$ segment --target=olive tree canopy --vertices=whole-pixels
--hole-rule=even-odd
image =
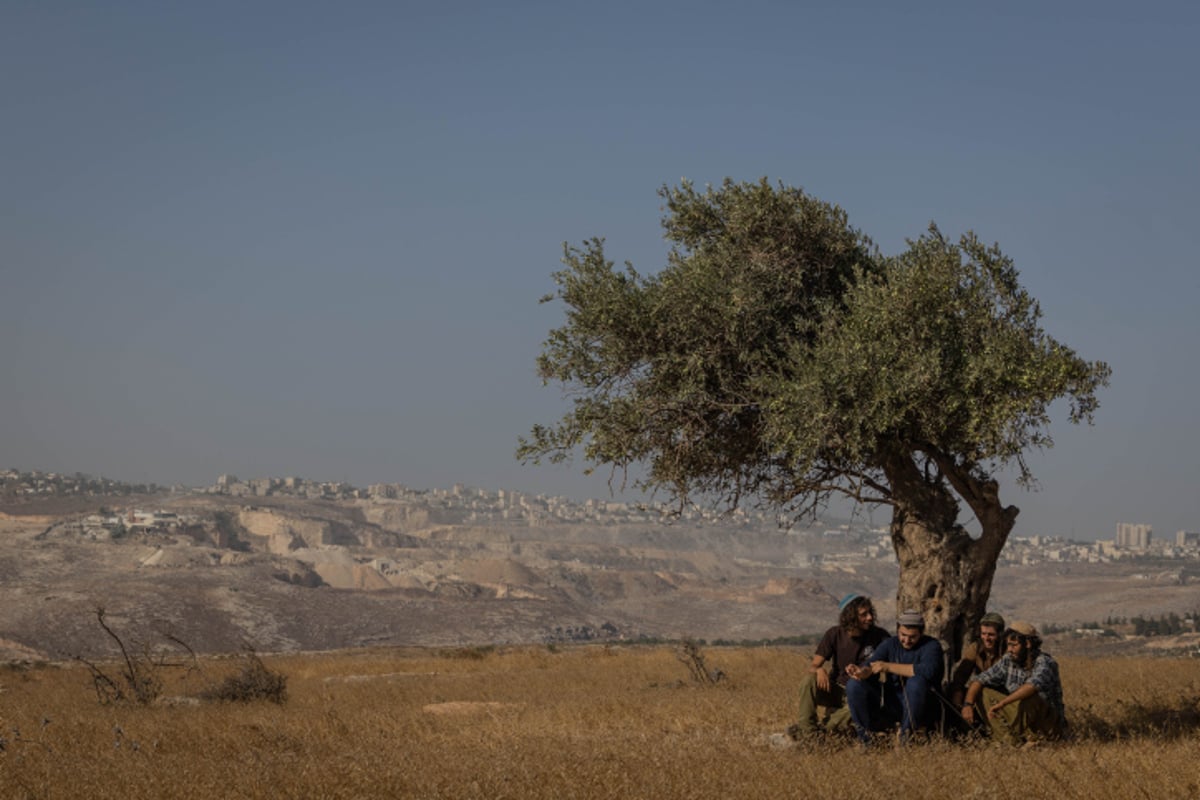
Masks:
[[[520,459],[561,461],[577,451],[593,466],[638,467],[636,485],[684,502],[700,496],[727,508],[748,502],[794,515],[815,514],[835,494],[892,508],[891,536],[900,566],[898,608],[921,608],[932,632],[955,651],[984,612],[996,565],[1019,510],[1000,501],[996,472],[1012,466],[1020,484],[1033,483],[1023,455],[1051,445],[1049,407],[1064,398],[1071,422],[1090,422],[1111,370],[1103,363],[1085,361],[1041,329],[1039,304],[1021,287],[1011,260],[970,233],[952,242],[933,225],[898,256],[883,256],[838,207],[766,179],[699,190],[687,182],[663,189],[665,238],[672,244],[664,268],[650,275],[613,267],[600,238],[564,248],[564,268],[553,275],[566,311],[565,323],[550,333],[538,362],[540,376],[569,390],[573,408],[553,426],[536,425],[517,450]],[[971,537],[958,521],[963,502],[978,520],[980,535]]]

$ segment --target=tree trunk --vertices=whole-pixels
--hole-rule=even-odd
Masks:
[[[899,581],[897,595],[897,613],[910,609],[921,610],[926,622],[926,633],[940,640],[952,663],[958,659],[965,639],[973,636],[975,628],[986,611],[996,567],[996,557],[988,557],[978,545],[982,540],[973,540],[959,526],[947,531],[933,531],[920,520],[906,516],[898,510],[892,522],[892,538],[899,565]]]
[[[912,609],[921,611],[926,621],[926,633],[940,640],[951,664],[959,658],[965,638],[972,637],[981,617],[985,614],[999,555],[1014,525],[1019,509],[1001,505],[996,482],[975,479],[968,469],[957,469],[953,462],[943,459],[939,462],[945,469],[944,475],[966,501],[981,524],[982,534],[975,540],[957,523],[958,503],[948,486],[939,477],[932,480],[919,469],[909,456],[891,458],[885,466],[895,502],[890,532],[899,565],[897,613]]]

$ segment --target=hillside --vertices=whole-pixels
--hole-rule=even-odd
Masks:
[[[895,565],[883,561],[837,559],[837,547],[816,531],[788,533],[772,526],[712,522],[634,522],[604,524],[580,522],[458,519],[413,501],[364,498],[237,497],[182,492],[133,498],[130,528],[112,523],[116,511],[101,504],[106,499],[9,503],[0,514],[0,657],[26,659],[110,652],[112,644],[95,622],[95,608],[104,607],[113,625],[140,642],[160,641],[164,634],[178,637],[199,652],[230,652],[249,645],[263,652],[313,651],[379,645],[433,646],[694,637],[709,640],[758,640],[818,633],[834,621],[837,597],[852,589],[874,595],[885,625],[894,616]],[[1002,613],[1047,624],[1189,610],[1195,603],[1195,571],[1071,564],[1001,569],[992,596]]]

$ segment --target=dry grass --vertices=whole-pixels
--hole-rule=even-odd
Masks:
[[[1187,797],[1200,795],[1200,660],[1060,660],[1078,735],[1074,742],[1026,751],[938,742],[897,751],[883,747],[864,754],[841,744],[814,751],[771,750],[765,737],[792,722],[796,684],[809,653],[777,648],[705,650],[708,664],[728,676],[718,686],[698,687],[671,648],[538,648],[452,651],[379,651],[265,658],[266,666],[287,675],[287,704],[182,703],[140,707],[97,704],[87,670],[77,665],[0,672],[0,797],[13,798],[317,798],[828,797],[1015,798]],[[204,660],[202,674],[164,688],[168,695],[191,695],[241,666],[236,660]]]

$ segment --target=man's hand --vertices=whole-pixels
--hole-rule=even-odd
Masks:
[[[970,725],[975,724],[975,707],[972,705],[965,705],[961,710],[961,714],[964,721]]]
[[[872,666],[862,666],[851,664],[846,667],[846,674],[853,679],[862,680],[869,678],[873,673]]]
[[[860,680],[865,680],[881,673],[887,673],[887,662],[881,661],[876,661],[865,665],[852,665],[847,668],[847,672],[853,677]]]
[[[830,690],[831,684],[829,674],[826,669],[818,667],[815,672],[816,686],[822,691],[827,692]]]

